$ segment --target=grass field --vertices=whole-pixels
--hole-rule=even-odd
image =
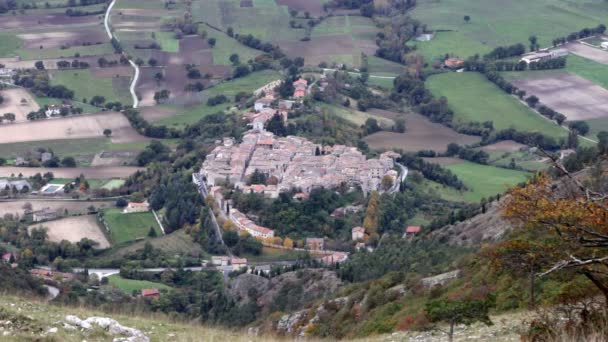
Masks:
[[[159,43],[162,49],[162,51],[169,52],[178,53],[179,51],[179,42],[178,40],[174,38],[174,33],[172,32],[156,32],[155,35],[156,39]]]
[[[476,164],[469,162],[464,162],[445,166],[445,167],[453,172],[467,187],[470,191],[463,193],[463,197],[466,201],[477,202],[484,198],[505,192],[508,188],[527,180],[529,173],[521,171],[500,168],[492,166]]]
[[[75,92],[74,98],[80,101],[84,99],[90,100],[92,97],[97,95],[105,97],[106,101],[119,101],[125,105],[131,104],[131,97],[128,89],[115,89],[114,86],[113,78],[96,78],[91,74],[90,70],[55,70],[51,72],[51,83],[54,85],[63,85]]]
[[[302,257],[306,254],[303,252],[298,252],[286,250],[271,248],[267,247],[263,247],[262,254],[257,256],[251,255],[246,256],[249,261],[256,262],[266,262],[279,261],[296,260],[300,257]]]
[[[152,213],[151,212],[123,214],[121,209],[109,209],[104,211],[105,218],[110,230],[110,236],[114,244],[118,244],[138,239],[147,237],[150,227],[154,228],[158,236],[162,236],[162,232]]]
[[[367,119],[373,118],[377,120],[380,125],[384,128],[390,128],[394,125],[394,121],[390,119],[368,113],[359,111],[353,108],[349,108],[341,106],[335,105],[331,105],[323,103],[318,103],[319,107],[326,109],[331,113],[348,121],[358,126],[364,125]]]
[[[125,180],[121,179],[112,179],[101,186],[101,188],[111,190],[117,188],[118,188],[124,184],[125,182]]]
[[[151,10],[158,9],[164,9],[163,2],[159,1],[141,0],[121,0],[116,3],[114,9],[147,9]]]
[[[15,50],[15,54],[25,60],[27,60],[57,58],[68,58],[73,59],[76,54],[80,54],[80,57],[112,54],[114,51],[110,43],[101,44],[86,46],[80,46],[70,47],[65,49],[57,48],[31,49],[25,49],[23,48]]]
[[[0,57],[7,57],[16,56],[15,51],[19,49],[22,43],[21,39],[13,34],[7,33],[0,33]]]
[[[38,148],[45,148],[53,150],[56,155],[77,157],[82,156],[91,156],[105,149],[110,140],[106,138],[94,138],[90,139],[76,139],[54,140],[31,142],[26,142],[7,144],[0,144],[0,157],[8,159],[14,159]]]
[[[567,35],[571,32],[578,31],[585,27],[594,27],[601,23],[605,23],[608,13],[608,4],[602,0],[537,0],[533,1],[523,0],[504,1],[500,0],[419,0],[411,13],[412,17],[419,20],[433,30],[441,29],[458,31],[472,40],[493,47],[518,43],[523,43],[527,45],[529,36],[536,35],[541,46],[549,46],[554,38]],[[467,24],[463,19],[466,14],[472,19]],[[480,51],[470,51],[471,55]]]
[[[125,293],[131,295],[135,291],[140,291],[143,289],[170,289],[172,288],[164,284],[155,282],[140,280],[127,279],[123,278],[119,275],[113,275],[108,277],[109,284],[121,290]]]
[[[597,119],[594,119],[585,121],[589,124],[590,128],[590,133],[587,134],[587,137],[591,137],[590,138],[595,140],[597,136],[598,133],[604,131],[608,132],[608,118],[601,118]]]
[[[462,122],[477,122],[492,121],[496,130],[508,129],[512,127],[520,131],[532,132],[536,131],[557,138],[566,136],[566,131],[535,113],[513,97],[505,93],[479,73],[444,73],[428,78],[427,85],[436,97],[445,96],[448,100],[450,107],[454,112],[454,120]]]
[[[447,53],[451,56],[458,57],[465,59],[477,53],[484,54],[490,51],[490,47],[468,37],[461,32],[455,31],[451,32],[438,32],[432,40],[427,42],[415,42],[408,44],[417,48],[415,52],[423,56],[426,63],[430,65],[437,59],[444,60],[443,59]]]
[[[216,45],[211,49],[213,57],[213,63],[217,65],[231,65],[229,58],[234,53],[238,54],[241,62],[246,62],[249,60],[254,58],[262,53],[261,51],[250,48],[240,43],[236,40],[223,33],[205,26],[200,28],[207,30],[208,37],[216,39]]]

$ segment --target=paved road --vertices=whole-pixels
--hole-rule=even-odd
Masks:
[[[134,69],[135,73],[132,81],[130,87],[130,92],[132,97],[133,103],[133,108],[138,108],[139,100],[136,94],[135,89],[137,83],[139,78],[140,72],[139,67],[129,58],[129,62]],[[105,28],[109,38],[111,41],[114,38],[118,41],[117,37],[113,37],[110,27],[110,15],[111,11],[117,0],[113,0],[108,7],[105,15],[104,22]]]
[[[202,197],[204,201],[208,195],[207,187],[204,179],[198,174],[193,174],[193,177],[197,177],[195,183],[197,185],[199,192]],[[212,224],[216,233],[217,239],[222,245],[226,246],[223,239],[222,234],[216,219],[215,215],[211,209],[210,211]],[[230,250],[226,247],[226,250],[229,256],[233,256]],[[220,208],[220,212],[224,209]]]

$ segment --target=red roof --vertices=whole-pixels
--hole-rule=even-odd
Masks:
[[[160,293],[158,289],[142,289],[141,291],[141,295],[144,297],[159,296],[160,296]]]
[[[2,259],[7,262],[9,262],[12,255],[15,259],[17,259],[17,255],[15,254],[9,253],[5,253],[2,255]]]
[[[419,233],[421,231],[421,227],[419,226],[408,226],[406,229],[406,233]]]
[[[309,82],[305,79],[300,78],[300,79],[296,80],[298,81],[293,82],[294,87],[295,86],[300,85],[304,85],[305,87],[308,83]]]
[[[359,227],[355,227],[351,230],[354,232],[363,232],[364,234],[365,230],[363,227],[357,226]]]
[[[298,199],[307,199],[309,198],[309,194],[308,193],[304,193],[303,192],[295,194],[293,198]]]
[[[463,63],[464,65],[464,60],[455,58],[449,58],[443,63],[448,67],[457,67],[462,65]]]
[[[299,89],[294,92],[294,97],[304,97],[306,95],[306,91],[302,89]]]

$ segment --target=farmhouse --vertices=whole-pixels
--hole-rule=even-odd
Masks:
[[[449,58],[444,61],[444,65],[446,68],[453,69],[457,69],[463,66],[464,62],[464,60],[459,58]]]
[[[211,259],[211,264],[215,266],[228,266],[230,259],[228,256],[212,256]]]
[[[156,298],[160,297],[160,293],[158,289],[142,289],[141,292],[141,297],[146,298]]]
[[[353,241],[362,240],[364,237],[365,233],[365,229],[363,227],[357,226],[359,227],[354,227],[352,230],[352,239]]]
[[[554,59],[567,56],[569,52],[565,49],[556,49],[552,50],[547,50],[531,53],[524,55],[520,61],[526,62],[528,64],[543,61]]]
[[[254,110],[258,112],[259,112],[266,108],[269,108],[275,99],[273,95],[268,95],[255,101],[254,106]]]
[[[324,239],[322,238],[306,238],[306,247],[311,250],[323,250],[324,248]]]
[[[148,202],[139,203],[135,202],[129,202],[127,206],[124,208],[123,213],[128,213],[145,212],[149,211],[149,206]]]
[[[435,34],[433,33],[424,33],[422,34],[421,34],[415,38],[416,41],[423,42],[431,41],[434,38]]]
[[[211,186],[227,181],[234,184],[239,189],[244,189],[246,179],[257,171],[277,180],[276,193],[274,188],[247,188],[248,191],[263,192],[274,196],[278,193],[291,190],[293,188],[300,188],[302,192],[310,193],[312,189],[322,187],[336,187],[342,184],[361,187],[364,192],[379,190],[382,178],[393,169],[396,154],[389,152],[382,153],[378,159],[368,159],[354,147],[335,145],[330,148],[324,148],[304,138],[295,136],[275,137],[272,133],[250,131],[244,135],[241,145],[235,145],[233,139],[225,139],[224,144],[215,148],[207,157],[200,172],[202,177]]]
[[[293,81],[293,85],[295,89],[294,92],[293,97],[297,99],[302,98],[306,95],[307,88],[308,84],[308,81],[304,79],[301,78],[294,82]]]
[[[43,210],[37,211],[33,213],[33,220],[34,222],[38,222],[50,220],[57,218],[57,212],[53,210],[50,208],[44,208]]]
[[[327,265],[330,265],[337,264],[345,262],[348,258],[348,254],[343,252],[335,252],[331,254],[326,256],[325,256],[320,259],[321,262]]]
[[[243,269],[247,267],[247,259],[245,258],[231,258],[230,262],[234,271],[238,271]]]
[[[421,231],[421,227],[419,226],[408,226],[405,230],[404,237],[411,238],[412,238],[415,236]]]

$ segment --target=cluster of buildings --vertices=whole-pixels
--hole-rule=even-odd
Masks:
[[[522,61],[527,64],[545,61],[559,58],[568,56],[569,52],[565,49],[554,49],[550,50],[544,49],[546,50],[542,50],[523,55],[520,61]]]
[[[247,268],[248,264],[248,260],[245,258],[240,258],[225,256],[211,256],[211,266],[226,267],[231,266],[232,271],[239,271]]]
[[[273,230],[256,224],[245,215],[235,208],[231,208],[229,212],[229,217],[233,223],[237,226],[238,229],[246,231],[252,236],[258,238],[265,239],[274,237],[274,232]]]
[[[0,179],[0,191],[5,190],[15,189],[20,192],[23,191],[32,189],[32,187],[30,183],[26,180],[14,180]]]
[[[305,138],[296,136],[276,137],[271,133],[250,131],[244,135],[242,143],[237,145],[233,139],[225,138],[223,144],[215,148],[207,157],[200,172],[208,185],[214,186],[222,182],[235,184],[237,188],[247,191],[259,193],[272,197],[278,197],[278,193],[296,188],[308,194],[312,189],[322,187],[330,188],[345,184],[352,186],[360,186],[364,192],[379,190],[382,178],[386,175],[394,175],[394,161],[399,155],[393,152],[385,152],[377,159],[368,159],[356,148],[342,145],[326,146],[315,144]],[[267,185],[259,184],[247,187],[246,182],[256,172],[265,174],[268,180]]]

